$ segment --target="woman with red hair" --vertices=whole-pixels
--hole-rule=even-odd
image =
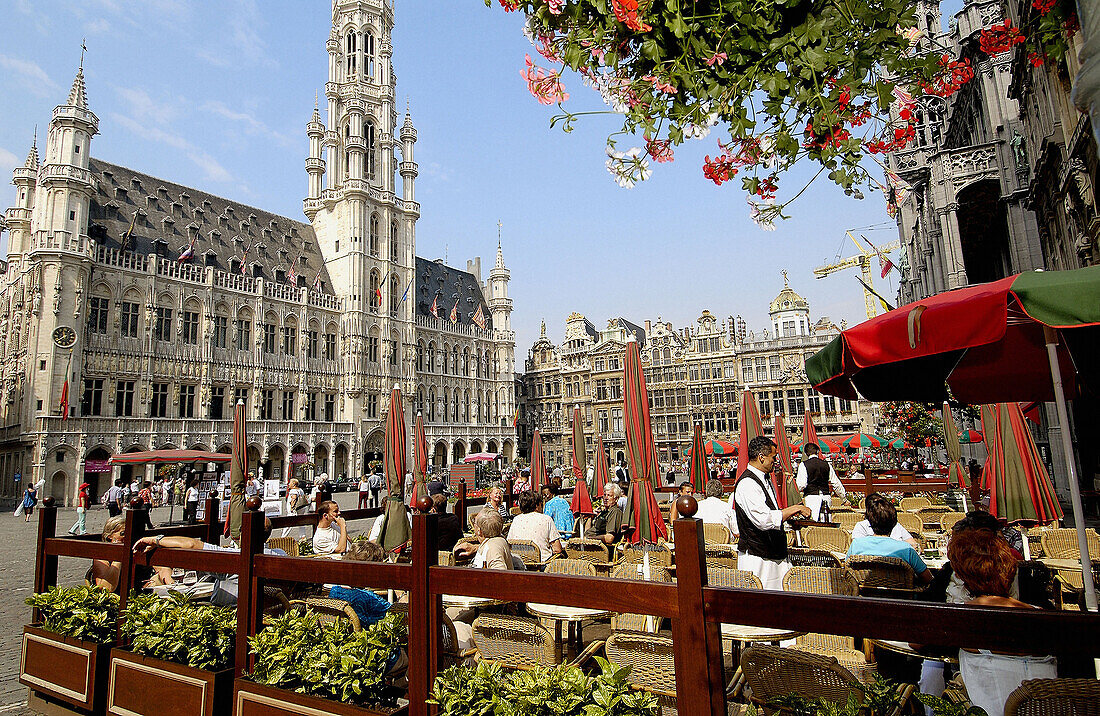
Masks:
[[[1017,569],[1017,560],[1008,544],[999,533],[985,529],[969,529],[953,535],[948,547],[948,557],[954,571],[974,598],[967,604],[979,606],[1035,608],[1009,596]],[[981,707],[991,716],[1002,715],[1008,695],[1026,679],[1057,678],[1057,662],[1053,656],[1035,656],[1020,654],[1009,654],[963,648],[959,653],[959,667],[972,704]]]

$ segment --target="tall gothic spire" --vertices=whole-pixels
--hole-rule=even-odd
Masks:
[[[39,167],[39,156],[36,144],[37,136],[37,127],[35,127],[34,137],[32,141],[32,145],[24,165],[25,168],[37,170]]]
[[[72,87],[67,102],[68,106],[74,106],[83,109],[88,109],[85,84],[82,67],[80,67],[74,79]]]

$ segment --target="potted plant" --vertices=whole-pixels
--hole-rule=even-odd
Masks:
[[[200,716],[229,716],[232,706],[233,660],[236,623],[236,609],[192,602],[182,595],[171,592],[165,599],[153,594],[131,596],[123,613],[122,635],[128,647],[112,649],[107,711],[114,714],[159,716],[172,713]]]
[[[116,631],[119,603],[119,596],[100,587],[80,586],[64,588],[51,587],[47,592],[34,595],[26,599],[26,603],[38,610],[40,621],[24,627],[21,654],[19,681],[44,697],[62,702],[95,713],[102,713],[105,701],[108,653]]]
[[[271,707],[277,705],[280,713],[318,714],[323,713],[345,716],[389,715],[406,713],[407,707],[403,702],[404,691],[390,685],[386,677],[397,661],[408,638],[404,614],[391,612],[384,619],[357,632],[344,619],[332,624],[323,624],[318,614],[307,610],[303,613],[289,612],[270,621],[267,627],[248,641],[257,664],[246,677],[235,681],[236,716],[254,716],[271,713]]]
[[[579,667],[567,665],[506,673],[497,665],[481,662],[476,667],[456,665],[441,672],[434,683],[430,703],[438,705],[438,716],[488,716],[505,712],[513,716],[657,716],[660,712],[657,698],[650,693],[632,688],[628,678],[629,668],[622,668],[597,657],[601,672],[589,677]]]

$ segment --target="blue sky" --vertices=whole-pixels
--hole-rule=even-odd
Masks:
[[[545,318],[551,339],[561,341],[567,314],[580,310],[599,327],[618,314],[640,323],[660,317],[678,327],[692,324],[704,308],[721,317],[741,314],[757,332],[767,326],[767,304],[783,286],[780,270],[788,270],[792,287],[810,299],[813,316],[862,321],[863,297],[851,270],[823,280],[814,279],[811,268],[854,251],[844,230],[857,227],[881,244],[897,237],[878,193],[856,202],[828,183],[818,182],[792,206],[793,218],[764,233],[751,222],[739,183],[718,188],[701,176],[702,155],[715,154],[717,134],[678,149],[675,163],[656,166],[653,177],[632,190],[619,189],[605,169],[604,139],[620,125],[612,115],[583,118],[571,135],[548,126],[556,108],[541,107],[529,94],[519,72],[532,49],[523,36],[521,19],[475,0],[397,0],[394,59],[401,108],[408,100],[419,135],[417,196],[424,212],[417,228],[417,254],[464,267],[466,259],[480,254],[485,269],[493,262],[499,219],[511,281],[518,355],[525,355]],[[5,176],[26,157],[35,123],[41,136],[54,105],[64,102],[78,63],[82,37],[89,48],[84,64],[90,107],[100,119],[100,134],[92,141],[93,156],[302,220],[301,201],[306,191],[306,123],[326,78],[331,4],[325,0],[226,0],[217,3],[170,0],[0,0],[7,42],[0,48],[0,172]],[[570,80],[572,111],[604,109],[597,94]],[[808,174],[795,173],[781,187],[780,197],[796,192]],[[0,191],[0,207],[12,204],[14,188]],[[877,282],[884,295],[893,296],[897,285]]]

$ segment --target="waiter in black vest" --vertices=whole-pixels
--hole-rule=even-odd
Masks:
[[[846,497],[846,492],[844,487],[832,466],[820,456],[820,447],[815,443],[810,442],[803,447],[805,458],[799,466],[796,475],[796,485],[803,492],[805,504],[812,510],[812,519],[818,520],[822,504],[829,499],[830,492],[834,492],[842,499]]]
[[[748,463],[746,470],[737,478],[733,498],[736,521],[739,530],[738,551],[738,568],[756,574],[765,589],[783,590],[783,577],[791,567],[787,557],[787,543],[782,522],[795,516],[810,516],[810,509],[805,505],[799,504],[780,510],[769,474],[774,467],[776,458],[776,444],[769,438],[759,436],[749,442],[747,451]]]

